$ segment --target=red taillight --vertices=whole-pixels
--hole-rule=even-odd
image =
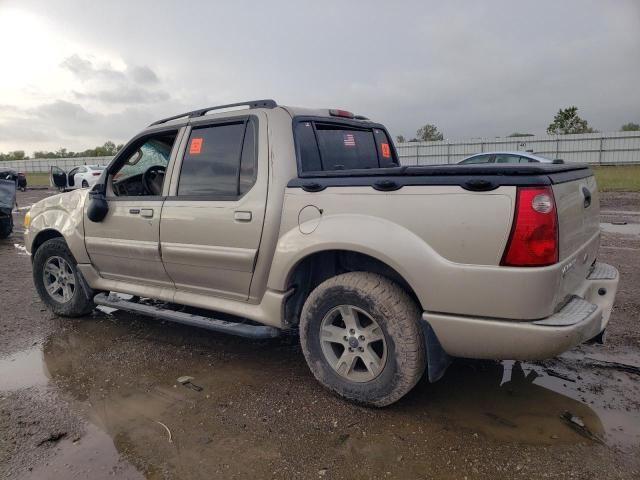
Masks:
[[[355,115],[351,112],[343,110],[337,109],[333,109],[329,110],[330,115],[339,117],[350,118],[354,118]]]
[[[553,264],[558,262],[558,227],[556,207],[552,189],[548,187],[537,188],[518,187],[515,214],[511,234],[501,262],[502,266],[544,266]]]
[[[92,175],[95,176],[100,176],[101,174],[101,172],[93,172]]]

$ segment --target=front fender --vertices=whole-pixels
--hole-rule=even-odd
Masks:
[[[88,194],[88,190],[84,189],[52,196],[35,203],[30,210],[31,223],[25,232],[25,246],[28,252],[32,253],[33,242],[41,232],[52,230],[60,233],[65,239],[69,248],[78,263],[89,263],[89,259],[84,242],[84,232],[83,217],[84,203]]]
[[[357,252],[371,256],[383,262],[398,272],[416,293],[422,305],[429,305],[429,292],[435,290],[434,279],[428,272],[440,270],[445,264],[452,264],[442,257],[417,235],[404,227],[382,218],[358,214],[341,214],[323,217],[314,231],[309,234],[302,233],[298,225],[282,235],[277,245],[268,283],[269,288],[281,291],[286,290],[289,276],[298,263],[306,257],[317,252],[332,250],[343,250]]]

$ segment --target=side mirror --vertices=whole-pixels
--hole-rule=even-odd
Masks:
[[[102,190],[93,190],[89,192],[89,203],[87,211],[87,215],[89,219],[93,222],[100,222],[104,219],[108,212],[109,207],[104,194]]]

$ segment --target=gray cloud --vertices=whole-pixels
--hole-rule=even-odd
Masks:
[[[109,65],[96,66],[93,62],[75,53],[63,61],[60,66],[70,72],[84,83],[84,91],[73,90],[72,95],[79,100],[91,100],[100,102],[104,104],[122,104],[126,105],[143,104],[166,101],[171,97],[167,92],[156,88],[160,82],[159,78],[150,67],[142,65],[127,66],[126,70],[122,71],[114,68]]]
[[[132,67],[128,67],[128,71],[133,81],[140,84],[147,85],[151,85],[159,83],[159,80],[155,72],[146,66],[134,66]]]
[[[169,99],[169,93],[162,91],[153,91],[141,88],[133,87],[126,87],[121,89],[105,90],[86,93],[73,91],[74,96],[79,99],[88,99],[97,100],[104,103],[111,104],[141,104],[159,102],[165,101]]]
[[[127,66],[120,70],[80,53],[64,60],[61,67],[73,74],[75,81],[67,90],[71,100],[98,117],[80,126],[73,122],[84,114],[70,108],[58,121],[56,132],[81,143],[93,135],[120,134],[121,142],[152,119],[203,106],[255,98],[273,98],[284,104],[345,108],[385,123],[393,133],[409,136],[424,123],[436,123],[448,138],[506,135],[516,130],[542,134],[558,108],[574,104],[595,129],[615,130],[627,121],[640,121],[640,97],[636,91],[640,70],[640,8],[637,0],[602,2],[591,0],[545,1],[514,4],[506,0],[479,2],[425,2],[420,0],[352,2],[333,0],[302,4],[281,0],[251,3],[191,1],[195,15],[188,15],[173,2],[162,0],[142,0],[127,4],[127,16],[122,15],[123,5],[110,1],[80,9],[74,0],[61,0],[54,5],[45,0],[5,0],[5,4],[39,13],[53,25],[64,24],[69,38],[82,40],[83,52],[108,52]],[[6,120],[11,113],[0,112],[0,120]],[[278,18],[278,22],[266,22],[265,18]]]

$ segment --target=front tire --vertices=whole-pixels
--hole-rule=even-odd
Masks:
[[[77,264],[66,243],[62,238],[54,238],[41,245],[36,252],[33,262],[33,276],[36,289],[41,299],[53,313],[60,316],[69,317],[77,317],[89,314],[94,308],[91,292],[77,269]]]
[[[304,305],[300,321],[300,339],[305,358],[316,379],[327,388],[345,399],[369,406],[382,407],[396,402],[413,388],[422,376],[426,366],[425,347],[419,325],[420,309],[404,290],[395,283],[380,275],[363,272],[352,272],[336,276],[322,283],[309,296]]]

